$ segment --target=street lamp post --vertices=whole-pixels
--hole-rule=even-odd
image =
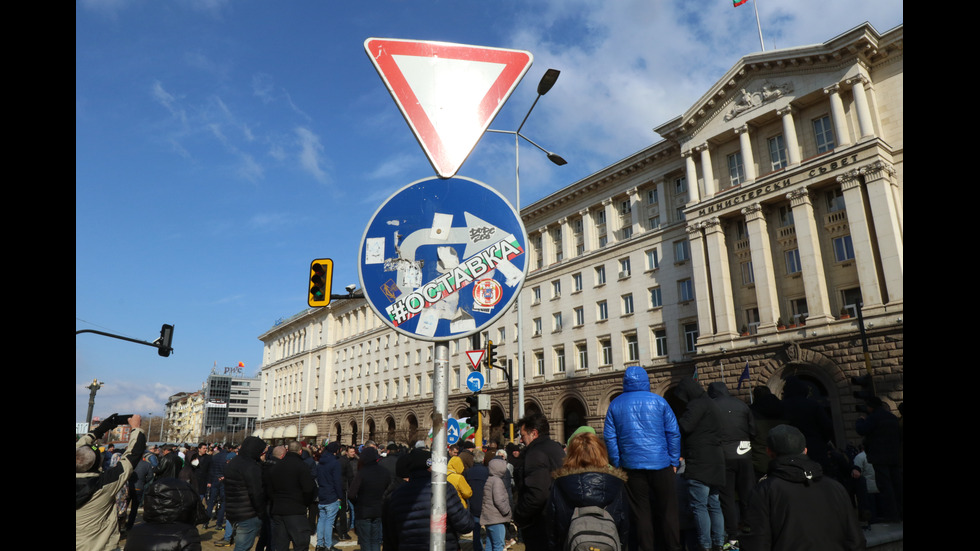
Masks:
[[[86,418],[86,423],[91,429],[91,425],[96,394],[98,390],[102,387],[104,383],[100,382],[96,379],[93,379],[92,383],[85,388],[90,389],[90,394]]]
[[[523,139],[546,154],[548,159],[557,166],[564,166],[568,162],[559,155],[545,149],[522,134],[520,132],[541,96],[545,95],[554,85],[560,73],[558,69],[548,69],[538,83],[537,96],[516,131],[507,131],[488,129],[487,132],[513,134],[515,142],[515,169],[516,191],[516,209],[520,216],[521,205],[520,201],[519,148],[520,139]],[[524,314],[523,301],[523,291],[517,296],[518,324],[518,347],[519,351],[518,360],[518,417],[522,418],[524,414],[524,401],[525,357],[523,343],[524,332],[523,327]]]

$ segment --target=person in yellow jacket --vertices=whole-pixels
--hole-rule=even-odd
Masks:
[[[468,499],[472,497],[473,493],[472,489],[466,480],[463,475],[465,468],[462,459],[457,456],[450,458],[448,463],[447,476],[447,480],[456,490],[464,506],[468,508]]]

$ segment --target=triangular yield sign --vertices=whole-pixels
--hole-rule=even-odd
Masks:
[[[485,354],[485,350],[477,350],[473,351],[465,351],[472,365],[474,370],[479,370],[484,356]]]
[[[455,175],[531,65],[534,58],[530,52],[441,42],[370,38],[364,42],[365,49],[439,177],[449,178]]]

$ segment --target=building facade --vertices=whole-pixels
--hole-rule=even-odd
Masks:
[[[903,26],[881,33],[864,24],[819,45],[752,54],[743,58],[684,114],[654,129],[663,140],[521,209],[528,236],[529,272],[522,291],[525,411],[540,410],[552,420],[552,434],[560,439],[585,422],[600,430],[609,402],[621,392],[621,377],[626,365],[643,365],[651,375],[655,390],[670,399],[678,380],[697,372],[703,384],[723,380],[735,395],[747,400],[750,387],[766,385],[778,395],[787,376],[801,377],[833,417],[837,444],[856,441],[852,378],[872,370],[878,393],[893,408],[903,401]],[[431,430],[433,345],[397,334],[381,322],[363,300],[351,299],[298,314],[259,336],[264,345],[259,428],[262,436],[358,442],[367,439],[413,441]],[[519,359],[516,306],[485,332],[477,346],[469,338],[450,341],[450,413],[463,410],[469,361],[465,353],[492,339],[515,376]],[[507,378],[495,369],[485,375],[492,404],[489,435],[499,437],[503,420],[510,415]]]
[[[165,409],[164,417],[166,421],[165,438],[167,442],[199,442],[202,434],[204,405],[204,395],[203,391],[189,393],[181,392],[169,397]]]
[[[258,415],[260,395],[259,377],[250,378],[246,376],[242,367],[225,367],[220,374],[217,369],[213,369],[203,386],[203,418],[200,439],[209,442],[223,439],[228,440],[237,433],[251,433],[255,428]]]

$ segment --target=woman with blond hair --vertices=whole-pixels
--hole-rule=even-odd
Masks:
[[[627,478],[626,471],[610,466],[605,444],[591,427],[582,427],[573,433],[567,444],[565,460],[561,468],[551,474],[554,479],[548,508],[549,546],[552,551],[564,550],[575,508],[598,507],[605,510],[615,523],[622,549],[627,545],[629,529],[629,513],[625,482]]]

